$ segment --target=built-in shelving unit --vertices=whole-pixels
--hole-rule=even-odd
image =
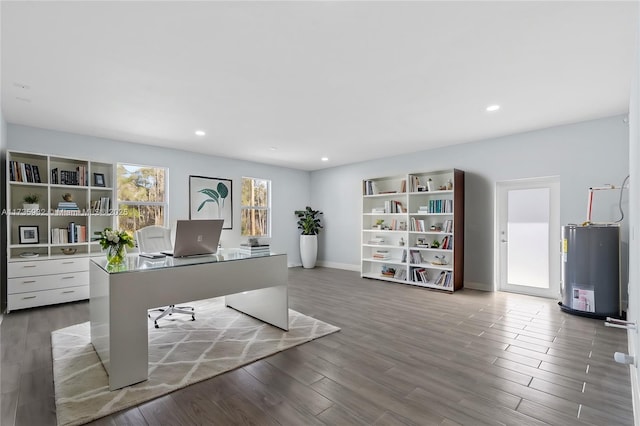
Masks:
[[[420,286],[453,292],[463,287],[464,223],[464,172],[456,169],[442,171],[415,173],[405,175],[368,179],[363,181],[362,220],[362,244],[361,273],[362,277]]]
[[[94,233],[114,224],[114,214],[110,207],[114,199],[114,164],[50,155],[11,151],[7,154],[7,251],[8,261],[7,311],[88,298],[88,280],[89,256],[102,255],[99,243],[91,241]],[[24,198],[31,193],[40,196],[37,205],[25,205]]]

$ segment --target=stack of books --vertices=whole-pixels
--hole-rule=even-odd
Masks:
[[[79,209],[76,203],[72,201],[68,202],[69,201],[62,201],[58,203],[57,209],[60,210],[79,210]]]
[[[247,254],[251,256],[264,255],[270,255],[270,247],[268,244],[258,245],[241,244],[240,247],[239,252],[243,254]]]
[[[377,250],[373,253],[372,257],[375,259],[380,260],[387,260],[391,258],[390,253],[386,250]]]

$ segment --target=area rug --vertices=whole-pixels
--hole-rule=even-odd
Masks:
[[[79,425],[141,403],[276,353],[337,331],[339,328],[289,309],[289,332],[284,331],[224,306],[224,298],[217,298],[190,303],[196,310],[196,321],[190,321],[190,316],[176,315],[174,319],[161,322],[161,328],[155,329],[149,320],[149,380],[115,391],[108,391],[108,376],[90,342],[90,322],[75,325],[52,332],[52,349],[57,425]]]

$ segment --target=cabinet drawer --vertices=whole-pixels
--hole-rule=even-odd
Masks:
[[[76,257],[76,258],[35,261],[25,261],[9,262],[7,266],[8,278],[35,276],[54,274],[59,274],[71,272],[88,271],[89,267],[89,257]]]
[[[89,299],[89,285],[84,286],[69,287],[58,289],[15,294],[9,294],[7,298],[7,311],[47,305],[62,303],[79,300]]]
[[[29,292],[85,285],[89,285],[89,272],[76,272],[43,276],[37,276],[14,278],[8,278],[7,293],[12,294]]]

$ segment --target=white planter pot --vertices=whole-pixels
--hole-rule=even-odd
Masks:
[[[39,211],[39,204],[36,203],[36,204],[23,203],[23,209],[26,211]]]
[[[316,263],[317,255],[317,235],[300,235],[300,252],[301,256],[302,264],[304,268],[314,268]]]

